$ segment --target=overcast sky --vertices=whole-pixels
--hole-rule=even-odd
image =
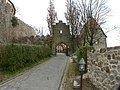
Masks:
[[[41,27],[42,25],[44,29],[44,33],[47,34],[48,34],[47,22],[46,21],[47,13],[47,9],[49,5],[49,0],[11,0],[14,4],[17,10],[16,16],[20,19],[24,21],[26,23],[32,26],[35,26],[37,28]],[[114,26],[120,26],[120,7],[119,3],[120,5],[120,0],[107,0],[109,1],[108,4],[111,10],[111,14],[109,18],[105,28],[108,30],[112,30]],[[63,22],[65,22],[64,13],[66,9],[65,4],[66,0],[54,0],[55,10],[57,11],[57,15],[59,20],[63,20]],[[109,37],[107,37],[107,42],[108,46],[115,46],[120,45],[120,42],[118,42],[118,32],[114,31],[112,31],[105,34]],[[106,30],[103,31],[106,32]]]

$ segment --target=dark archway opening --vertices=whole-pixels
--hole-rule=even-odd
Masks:
[[[55,50],[56,48],[55,52],[56,50],[56,53],[65,53],[68,57],[69,50],[69,46],[66,44],[62,42],[58,44],[57,43]]]

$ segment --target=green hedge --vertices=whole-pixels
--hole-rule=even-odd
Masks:
[[[20,70],[22,68],[24,68],[36,63],[43,59],[51,56],[52,54],[52,52],[50,48],[46,46],[37,46],[33,45],[35,46],[31,45],[16,45],[12,44],[10,45],[0,45],[0,70],[3,71],[8,72],[12,72]]]

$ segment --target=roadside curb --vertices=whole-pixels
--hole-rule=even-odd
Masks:
[[[65,85],[67,80],[66,81],[67,77],[67,75],[66,77],[67,73],[69,64],[69,56],[67,59],[66,66],[63,72],[63,73],[60,84],[58,90],[64,90]]]

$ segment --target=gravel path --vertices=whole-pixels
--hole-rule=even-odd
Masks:
[[[0,90],[58,90],[59,86],[60,85],[62,76],[63,76],[64,70],[66,66],[68,58],[63,54],[61,53],[62,54],[57,54],[57,56],[42,64],[37,66],[34,68],[30,70],[24,74],[12,80],[7,82],[8,83],[4,83],[3,85],[0,85]]]

